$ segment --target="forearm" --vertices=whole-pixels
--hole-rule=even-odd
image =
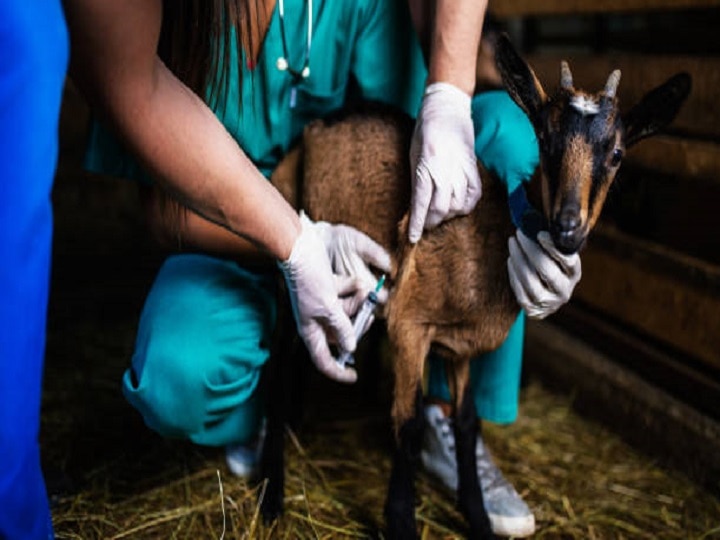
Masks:
[[[430,55],[428,84],[435,82],[449,82],[469,94],[473,92],[476,81],[476,67],[478,51],[484,18],[487,7],[487,0],[436,0],[433,30],[430,46]]]
[[[249,239],[279,259],[287,259],[300,229],[297,215],[247,157],[205,104],[185,88],[179,88],[179,82],[161,65],[158,86],[150,99],[140,100],[148,105],[136,113],[146,121],[134,121],[131,107],[120,107],[114,116],[122,122],[118,127],[135,152],[164,186],[182,202],[205,218]]]
[[[130,149],[153,174],[160,183],[179,200],[210,221],[250,240],[279,259],[287,259],[300,232],[300,223],[295,212],[254,166],[203,101],[178,80],[159,59],[156,53],[162,15],[160,0],[127,0],[123,2],[108,2],[101,0],[66,0],[66,13],[71,30],[73,50],[72,75],[94,108],[104,114]]]
[[[212,222],[207,220],[165,193],[161,188],[155,186],[143,192],[143,199],[148,227],[153,237],[160,247],[170,252],[178,253],[199,252],[237,261],[245,265],[270,265],[271,258],[249,241]]]

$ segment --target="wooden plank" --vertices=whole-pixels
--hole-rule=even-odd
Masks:
[[[581,413],[601,422],[633,444],[670,465],[678,467],[702,484],[718,490],[720,474],[720,422],[700,412],[680,399],[645,380],[616,362],[617,358],[599,353],[591,344],[580,339],[574,334],[548,320],[544,321],[528,321],[526,335],[525,366],[532,378],[539,378],[547,385],[573,397],[573,407]]]
[[[549,89],[554,89],[559,83],[560,61],[565,58],[570,64],[576,87],[595,92],[602,88],[610,72],[618,67],[622,72],[618,93],[623,110],[639,101],[644,94],[674,74],[683,71],[688,72],[692,76],[693,86],[691,94],[672,125],[672,129],[694,136],[702,137],[720,142],[720,100],[717,95],[720,84],[720,57],[656,56],[612,53],[601,56],[576,53],[562,56],[545,54],[528,56],[528,61],[540,79]]]
[[[667,174],[657,169],[651,170],[634,166],[631,161],[623,165],[603,213],[604,219],[609,219],[621,230],[640,238],[659,244],[715,265],[720,265],[720,236],[717,231],[717,203],[720,199],[720,182],[673,174]]]
[[[583,277],[573,296],[579,300],[617,320],[678,350],[697,358],[713,368],[720,370],[720,267],[682,255],[659,245],[633,238],[607,225],[602,225],[597,228],[582,255],[583,265]]]
[[[673,10],[712,7],[720,6],[720,0],[577,0],[489,0],[489,11],[496,17],[503,18],[548,15],[587,14],[661,10]]]
[[[643,142],[632,148],[627,155],[627,162],[645,169],[655,171],[660,171],[666,174],[681,177],[693,177],[712,181],[720,184],[720,144],[717,143],[684,139],[676,137],[659,136]]]

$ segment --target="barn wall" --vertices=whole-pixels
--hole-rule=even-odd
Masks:
[[[615,67],[623,70],[618,95],[625,109],[647,91],[681,70],[693,76],[693,89],[687,104],[666,134],[640,143],[629,151],[600,222],[583,254],[583,277],[570,304],[543,323],[531,324],[525,350],[530,370],[547,375],[566,389],[593,394],[587,378],[597,377],[597,386],[616,390],[596,392],[591,400],[597,413],[613,407],[612,400],[631,395],[633,403],[647,395],[638,385],[628,387],[608,379],[607,373],[616,368],[659,391],[652,403],[662,403],[662,395],[669,410],[678,402],[705,420],[684,413],[667,421],[699,425],[706,421],[716,428],[697,430],[701,434],[715,433],[704,442],[717,453],[720,448],[717,427],[720,415],[720,213],[716,205],[720,202],[720,38],[720,2],[668,0],[576,1],[490,0],[490,10],[522,50],[541,80],[559,84],[559,61],[565,58],[571,65],[575,86],[597,92]],[[556,341],[563,334],[581,344],[560,353]],[[633,405],[629,431],[648,428]],[[613,365],[604,370],[586,366],[590,354]],[[665,448],[676,445],[677,430],[665,430]],[[687,461],[704,460],[691,451]],[[656,446],[664,431],[658,428]],[[656,406],[646,402],[647,412]]]

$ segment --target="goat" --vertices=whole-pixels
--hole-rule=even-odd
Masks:
[[[508,254],[507,240],[522,223],[514,223],[508,210],[508,198],[503,184],[479,164],[484,194],[472,214],[450,220],[425,233],[417,245],[407,242],[410,172],[407,157],[413,122],[400,114],[352,114],[339,121],[318,121],[305,128],[301,149],[290,154],[272,179],[289,200],[306,211],[312,219],[349,224],[368,234],[394,254],[393,288],[384,310],[392,353],[395,381],[392,414],[396,443],[385,508],[387,532],[390,538],[416,538],[414,477],[422,440],[423,424],[421,385],[425,359],[432,346],[445,359],[451,391],[459,482],[457,496],[458,506],[467,521],[471,538],[492,538],[476,470],[475,445],[479,425],[469,389],[469,360],[475,356],[495,349],[503,342],[520,309],[509,284],[506,265]],[[597,220],[626,149],[671,123],[690,90],[690,76],[681,72],[645,96],[625,117],[620,116],[616,94],[621,72],[611,73],[603,90],[594,94],[575,89],[567,62],[561,62],[561,86],[550,96],[505,35],[497,43],[496,61],[506,89],[534,126],[540,150],[540,164],[525,189],[531,206],[539,211],[518,219],[530,223],[539,218],[559,251],[569,254],[579,251]],[[262,509],[267,519],[282,511],[282,423],[269,412],[269,432],[274,433],[267,442],[262,466],[270,481]]]

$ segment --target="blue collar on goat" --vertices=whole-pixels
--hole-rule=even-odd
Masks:
[[[509,203],[511,218],[515,227],[519,229],[529,238],[536,242],[538,233],[543,230],[548,230],[548,224],[545,218],[541,212],[530,204],[527,195],[524,184],[521,184],[511,192],[509,196]]]

